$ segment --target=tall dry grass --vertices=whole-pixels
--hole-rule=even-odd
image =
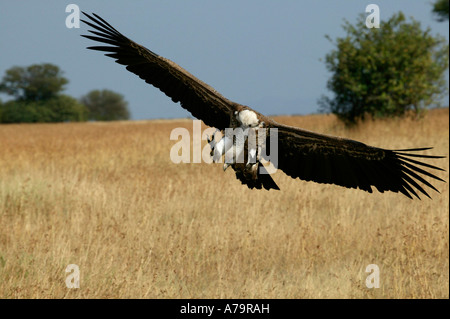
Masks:
[[[176,143],[168,138],[174,127],[193,128],[189,120],[110,123],[0,125],[0,298],[449,298],[449,183],[433,182],[441,193],[431,193],[433,199],[411,200],[399,194],[370,194],[361,191],[294,180],[279,172],[274,177],[282,191],[252,191],[239,184],[232,171],[222,172],[221,165],[195,164],[174,164],[169,160],[170,148]],[[423,120],[393,120],[373,122],[354,130],[346,130],[331,116],[279,117],[278,121],[325,133],[349,137],[373,145],[392,149],[429,146],[436,148],[428,153],[449,156],[449,119],[448,108],[431,111]],[[81,277],[79,289],[68,289],[65,283],[68,264],[78,264]],[[365,282],[369,263],[380,267],[380,288],[367,288]],[[449,162],[447,158],[428,161],[445,169],[436,174],[448,182]]]

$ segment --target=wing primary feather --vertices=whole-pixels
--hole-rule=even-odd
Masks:
[[[414,179],[409,176],[404,172],[402,172],[402,178],[406,181],[408,182],[418,190],[428,197],[429,198],[431,198],[428,194]],[[404,186],[407,183],[403,183]],[[419,198],[420,200],[419,196],[415,195]]]
[[[123,37],[123,35],[119,34],[114,33],[116,32],[111,32],[108,30],[100,27],[90,22],[83,19],[80,20],[85,23],[91,27],[103,33],[115,38],[119,37]],[[92,18],[94,22],[96,20]]]
[[[406,149],[404,149],[392,150],[395,152],[413,151],[423,151],[433,149],[433,147],[425,147],[423,148]]]
[[[435,158],[437,159],[441,158],[445,158],[445,156],[440,156],[428,155],[414,154],[410,154],[406,153],[396,152],[396,154],[407,156],[413,157],[424,158]]]
[[[123,51],[119,48],[112,47],[108,46],[89,46],[91,47],[87,47],[87,49],[95,50],[99,51],[112,52],[118,52]]]
[[[413,177],[417,180],[418,180],[432,189],[439,193],[439,191],[430,183],[424,179],[424,178],[417,174],[413,171],[405,167],[403,167],[403,171],[406,173],[407,173]]]
[[[89,30],[87,31],[95,35],[99,36],[103,38],[107,38],[111,40],[114,40],[116,45],[118,45],[119,44],[117,40],[117,36],[110,35],[102,32],[92,31],[94,30]],[[81,35],[84,36],[85,38],[85,35]]]
[[[107,22],[95,13],[92,13],[95,18],[94,18],[83,12],[83,13],[95,22],[110,32],[119,36],[121,36],[120,32],[119,32]]]
[[[87,35],[82,35],[82,36],[91,40],[105,43],[113,45],[116,45],[117,43],[117,41],[116,40],[112,40],[106,37],[99,37]]]
[[[403,177],[402,179],[403,183],[400,186],[398,190],[402,193],[404,194],[406,193],[410,199],[414,199],[413,198],[408,192],[408,191],[414,195],[414,196],[420,200],[422,199],[420,197],[413,188],[408,183]]]
[[[411,162],[415,164],[424,166],[429,168],[438,170],[442,171],[446,171],[445,170],[436,166],[432,165],[422,162],[411,159],[400,155],[396,156],[401,160]]]
[[[445,182],[444,180],[438,177],[433,174],[422,169],[416,166],[410,164],[406,162],[403,162],[402,164],[411,169],[435,179],[440,181]]]

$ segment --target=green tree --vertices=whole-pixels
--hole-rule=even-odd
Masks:
[[[437,16],[437,20],[441,22],[446,21],[444,20],[449,20],[449,0],[437,0],[433,5],[433,13]]]
[[[130,114],[127,106],[128,104],[124,99],[123,95],[117,93],[110,90],[105,89],[103,90],[94,90],[83,96],[80,100],[83,105],[85,105],[88,110],[88,119],[91,120],[103,121],[126,120],[130,119]]]
[[[62,76],[62,73],[58,66],[51,64],[35,64],[27,67],[20,67],[18,66],[8,69],[0,85],[0,91],[2,91],[9,95],[12,95],[16,100],[31,101],[35,101],[46,100],[56,96],[62,91],[64,90],[64,86],[68,83],[68,80]]]
[[[81,121],[86,120],[87,115],[87,111],[84,105],[80,104],[76,99],[67,95],[61,94],[68,80],[62,76],[62,72],[58,66],[50,64],[39,64],[26,67],[14,67],[7,70],[5,75],[0,83],[0,91],[4,92],[14,97],[16,99],[0,104],[0,122],[7,123],[19,123],[51,122],[74,121]]]
[[[444,95],[446,91],[446,84],[444,73],[448,66],[449,47],[445,39],[439,36],[433,37],[430,29],[423,31],[418,21],[407,22],[402,12],[393,15],[388,21],[381,23],[380,28],[368,29],[365,24],[365,16],[361,14],[355,26],[346,21],[343,26],[347,34],[345,38],[338,38],[335,43],[338,48],[326,55],[326,67],[333,74],[326,87],[334,93],[333,99],[323,96],[319,101],[322,111],[331,112],[335,114],[347,124],[353,124],[369,115],[371,117],[390,117],[404,115],[407,111],[412,110],[418,114]]]

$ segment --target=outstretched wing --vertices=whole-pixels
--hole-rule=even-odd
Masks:
[[[126,66],[126,69],[137,75],[148,83],[158,88],[175,102],[180,102],[182,107],[189,111],[195,117],[202,120],[207,125],[218,128],[222,130],[229,126],[230,116],[237,109],[239,105],[225,98],[211,87],[195,77],[175,63],[167,59],[162,57],[127,38],[96,14],[93,14],[93,17],[83,12],[92,22],[81,20],[82,21],[97,31],[89,30],[93,35],[81,35],[89,39],[108,44],[108,46],[99,46],[87,47],[89,49],[107,52],[105,55],[116,59],[116,62]]]
[[[270,126],[278,129],[278,163],[277,167],[293,178],[299,178],[303,180],[321,183],[334,184],[350,188],[358,188],[372,193],[372,185],[381,192],[389,191],[402,193],[407,197],[412,198],[411,194],[420,199],[418,192],[430,197],[419,182],[436,191],[438,190],[420,175],[424,175],[443,182],[443,180],[420,167],[444,171],[440,168],[417,160],[423,158],[442,158],[442,156],[433,156],[410,153],[417,151],[423,151],[430,148],[407,149],[401,150],[387,150],[369,146],[363,143],[348,139],[319,134],[305,130],[280,124],[273,122]]]

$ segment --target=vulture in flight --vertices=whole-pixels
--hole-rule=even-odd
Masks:
[[[234,160],[225,161],[224,169],[230,166],[234,169],[237,178],[251,189],[280,189],[260,161],[267,158],[266,149],[271,149],[271,144],[277,144],[277,160],[273,162],[274,166],[293,178],[320,183],[334,184],[349,188],[357,188],[371,193],[374,186],[381,193],[386,191],[399,192],[410,198],[419,197],[420,192],[430,198],[425,189],[428,187],[438,192],[436,188],[421,175],[438,180],[443,180],[425,169],[444,170],[419,160],[425,158],[442,158],[442,156],[430,156],[416,153],[430,148],[391,150],[374,147],[353,140],[321,134],[281,124],[246,106],[230,101],[210,86],[198,79],[175,63],[136,43],[123,35],[97,14],[90,15],[83,13],[91,21],[81,20],[95,30],[88,30],[93,35],[82,35],[91,40],[102,43],[103,45],[88,47],[89,49],[106,52],[106,56],[110,57],[150,84],[158,88],[169,97],[207,125],[225,133],[221,139],[208,139],[213,159],[217,161],[232,152]],[[250,135],[258,136],[258,143],[250,145]],[[239,154],[243,160],[236,160]]]

